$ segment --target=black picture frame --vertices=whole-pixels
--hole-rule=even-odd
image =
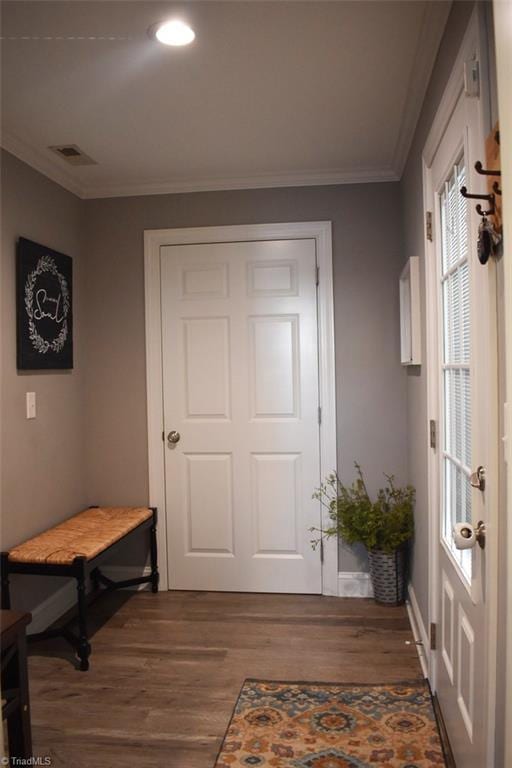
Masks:
[[[72,259],[66,255],[22,237],[17,242],[16,265],[17,358],[17,370],[32,370],[73,369],[73,322]]]

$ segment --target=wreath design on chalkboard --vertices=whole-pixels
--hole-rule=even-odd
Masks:
[[[67,318],[70,307],[70,300],[67,282],[63,275],[59,272],[53,258],[48,255],[44,255],[39,260],[35,268],[28,276],[25,286],[25,306],[29,320],[28,321],[29,338],[37,352],[44,354],[50,351],[57,353],[63,349],[68,336],[68,327]],[[55,276],[59,282],[62,298],[62,306],[64,318],[61,329],[57,337],[51,341],[46,340],[38,333],[34,319],[34,290],[37,278],[46,272]]]

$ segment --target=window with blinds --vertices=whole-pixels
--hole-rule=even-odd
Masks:
[[[470,268],[468,256],[468,202],[460,193],[460,187],[466,184],[464,157],[455,166],[440,195],[440,206],[442,237],[440,279],[440,287],[442,298],[442,374],[443,427],[443,472],[442,527],[444,539],[467,579],[471,580],[472,557],[471,550],[458,551],[453,544],[452,531],[454,523],[471,521],[471,486],[469,481],[471,462],[471,377],[470,356],[471,338],[470,315]]]

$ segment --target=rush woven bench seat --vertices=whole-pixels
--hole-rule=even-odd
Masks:
[[[98,507],[89,508],[13,548],[1,554],[1,598],[2,608],[10,608],[9,576],[13,573],[73,577],[77,580],[78,635],[65,626],[29,636],[30,641],[62,635],[73,645],[80,661],[80,669],[87,670],[89,666],[90,645],[87,630],[87,605],[101,593],[111,590],[144,583],[151,583],[153,593],[158,591],[158,579],[156,536],[157,508],[139,507]],[[149,529],[149,544],[151,563],[151,571],[149,575],[116,582],[106,577],[98,567],[125,543],[126,539],[145,529]]]
[[[152,509],[137,507],[133,508],[127,507],[99,507],[86,509],[60,524],[30,539],[9,551],[9,561],[21,563],[49,563],[62,565],[71,564],[76,557],[85,557],[88,561],[129,533],[141,523],[152,517]]]

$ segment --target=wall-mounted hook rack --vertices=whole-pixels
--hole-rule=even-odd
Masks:
[[[483,217],[490,216],[494,214],[496,209],[495,206],[495,196],[493,193],[489,194],[473,194],[468,192],[466,187],[464,185],[460,190],[461,195],[466,198],[469,199],[485,200],[489,202],[491,206],[488,210],[483,210],[481,205],[479,203],[476,207],[476,210],[479,215]]]
[[[501,168],[499,147],[500,139],[498,125],[494,129],[486,139],[485,150],[485,165],[480,161],[474,162],[474,169],[476,173],[487,178],[486,182],[487,194],[474,194],[469,192],[465,186],[460,188],[461,195],[468,199],[486,201],[487,209],[483,209],[481,202],[476,205],[476,212],[483,218],[478,227],[477,254],[480,264],[486,264],[490,256],[497,257],[503,253],[503,242],[501,208],[501,202],[502,190],[500,186]]]

